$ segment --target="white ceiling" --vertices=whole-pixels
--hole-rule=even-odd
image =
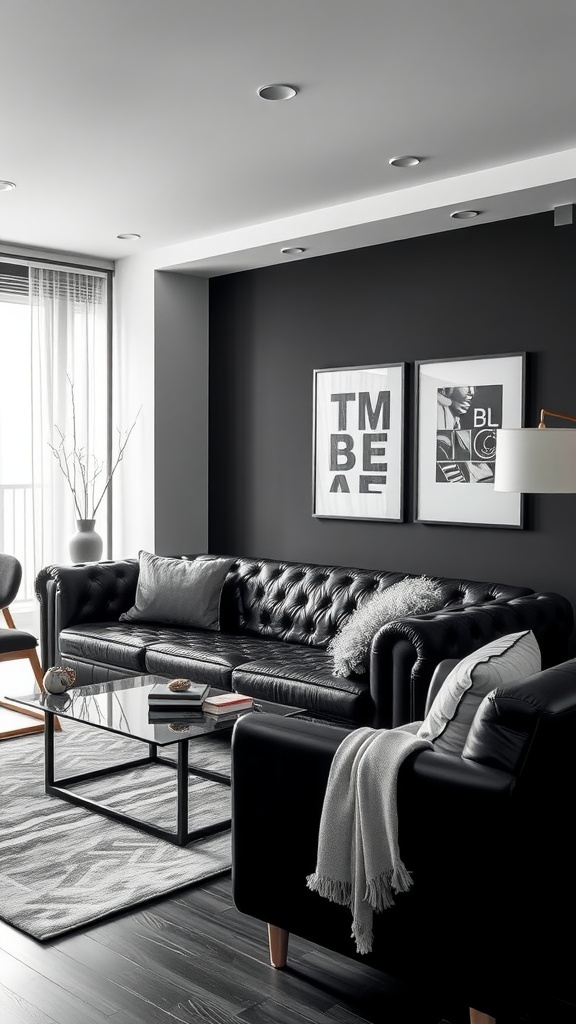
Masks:
[[[174,265],[212,274],[281,260],[279,245],[304,241],[309,255],[457,227],[448,214],[458,205],[478,205],[483,215],[474,223],[531,213],[576,201],[576,2],[570,0],[288,0],[0,0],[0,177],[16,182],[17,190],[0,194],[0,242],[116,259],[142,251],[173,248]],[[257,97],[258,86],[284,81],[299,88],[296,99],[273,104]],[[408,153],[424,157],[420,166],[407,170],[390,168],[389,157]],[[140,232],[141,242],[119,242],[119,232]]]

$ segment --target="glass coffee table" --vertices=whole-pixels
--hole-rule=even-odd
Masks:
[[[301,714],[305,710],[255,699],[251,709],[220,717],[196,711],[186,718],[170,723],[149,722],[148,692],[156,682],[167,682],[163,676],[147,675],[120,679],[105,683],[74,687],[60,695],[46,693],[10,698],[13,702],[45,713],[45,793],[133,826],[179,846],[184,846],[200,838],[229,829],[232,823],[229,818],[196,829],[190,828],[188,801],[188,777],[193,774],[230,787],[230,775],[189,764],[189,740],[231,732],[237,719],[243,715],[261,712],[290,716]],[[73,791],[71,786],[94,779],[110,776],[148,764],[162,764],[175,769],[177,790],[176,829],[172,831],[140,819]],[[54,724],[55,718],[68,719],[148,743],[148,755],[135,760],[55,780]],[[176,759],[172,760],[159,752],[176,743]],[[226,692],[212,687],[210,695]]]

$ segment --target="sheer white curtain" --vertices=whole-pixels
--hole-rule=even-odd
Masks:
[[[34,570],[55,562],[70,562],[68,544],[78,518],[91,518],[78,515],[73,496],[50,445],[57,448],[62,442],[67,453],[75,446],[92,467],[94,458],[104,465],[96,483],[104,485],[107,468],[108,424],[107,275],[50,269],[40,265],[31,265],[29,278],[31,329],[31,391]],[[104,558],[106,554],[106,499],[98,509],[96,527],[104,541]],[[73,389],[74,408],[71,399],[71,384]]]

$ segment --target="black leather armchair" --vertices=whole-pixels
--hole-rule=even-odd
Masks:
[[[401,854],[414,879],[411,891],[398,895],[394,906],[375,916],[373,950],[367,957],[357,955],[352,938],[350,912],[306,889],[306,877],[315,870],[319,822],[332,756],[348,731],[299,718],[279,718],[263,714],[243,717],[233,732],[233,895],[238,910],[269,924],[271,957],[274,966],[284,966],[289,932],[365,963],[409,984],[428,986],[431,996],[475,1008],[471,1020],[528,1021],[533,1024],[576,1021],[576,991],[571,933],[576,910],[576,843],[573,823],[576,781],[576,658],[494,692],[480,705],[471,729],[466,759],[425,749],[410,756],[401,767],[398,786],[398,816]],[[430,689],[434,690],[447,666],[441,665]]]

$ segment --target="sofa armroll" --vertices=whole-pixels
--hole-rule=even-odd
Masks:
[[[391,727],[424,718],[427,692],[436,666],[444,659],[459,659],[499,637],[525,629],[533,631],[541,649],[543,669],[559,663],[568,658],[568,643],[574,627],[574,612],[571,604],[564,596],[551,592],[522,596],[508,601],[500,600],[479,606],[461,607],[398,620],[383,626],[373,638],[370,657],[370,679],[371,693],[376,711],[374,725],[378,727]]]
[[[40,570],[36,578],[35,588],[40,607],[40,634],[41,658],[44,669],[59,662],[59,635],[61,630],[80,623],[114,621],[134,604],[140,563],[135,559],[125,559],[79,564],[70,566],[50,565]]]

